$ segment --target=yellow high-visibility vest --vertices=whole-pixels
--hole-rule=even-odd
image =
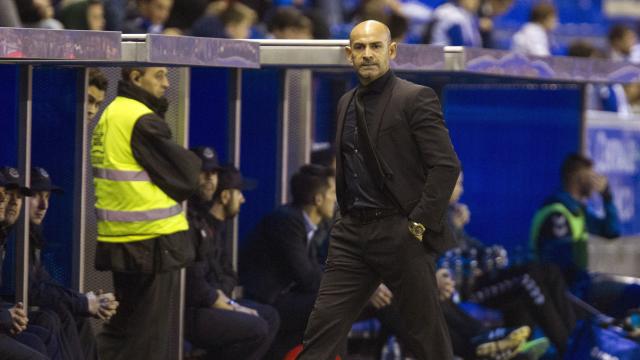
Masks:
[[[581,269],[586,269],[588,265],[588,249],[587,244],[589,236],[586,224],[586,218],[583,212],[579,211],[577,215],[572,213],[566,206],[559,202],[550,204],[542,208],[536,213],[532,222],[530,237],[530,249],[536,258],[538,254],[538,240],[542,225],[551,213],[560,213],[567,219],[569,227],[571,231],[572,243],[573,252],[572,253],[574,263],[578,265]]]
[[[141,116],[153,113],[151,109],[139,101],[119,96],[104,111],[93,133],[91,152],[91,160],[93,168],[96,201],[95,206],[98,225],[98,241],[121,243],[145,240],[182,231],[188,229],[188,222],[180,204],[171,198],[152,182],[148,174],[134,158],[131,147],[131,137],[136,122]]]

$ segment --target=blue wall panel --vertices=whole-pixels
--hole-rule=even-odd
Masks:
[[[76,151],[81,151],[75,140],[77,102],[82,102],[83,96],[76,87],[82,70],[75,68],[36,67],[33,74],[32,151],[32,165],[45,168],[55,184],[63,188],[64,194],[52,194],[49,209],[44,222],[44,232],[47,242],[43,255],[46,267],[55,278],[66,286],[71,286],[73,243],[72,231],[73,227],[74,183],[81,176],[75,166]]]
[[[0,89],[0,166],[10,165],[14,166],[17,164],[18,112],[18,66],[12,65],[0,65],[0,78],[2,85]]]
[[[218,153],[222,163],[228,162],[228,98],[229,70],[214,68],[192,68],[191,73],[190,120],[189,147],[208,145],[213,145]]]
[[[443,95],[444,111],[454,145],[464,168],[465,192],[460,201],[468,205],[472,214],[468,232],[487,244],[498,243],[510,249],[526,245],[531,217],[544,199],[560,187],[559,170],[560,164],[567,153],[579,151],[579,137],[581,125],[581,92],[577,87],[543,86],[528,86],[524,87],[493,85],[470,85],[466,86],[446,86]]]
[[[278,124],[280,101],[279,95],[282,87],[282,73],[278,70],[261,70],[243,70],[242,134],[241,139],[241,168],[243,175],[257,180],[259,186],[254,190],[244,192],[246,202],[243,206],[240,215],[239,239],[241,248],[247,235],[264,215],[274,209],[277,204],[276,197],[278,165],[277,157],[278,147]]]
[[[2,83],[0,87],[0,166],[16,166],[18,159],[18,94],[19,89],[18,66],[12,65],[0,65],[0,79]],[[15,238],[12,234],[8,239],[7,254],[3,264],[1,282],[3,287],[0,291],[3,294],[9,294],[13,293],[14,275],[14,247]]]

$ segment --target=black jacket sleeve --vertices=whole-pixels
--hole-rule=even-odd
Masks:
[[[31,305],[46,307],[52,307],[62,305],[69,310],[72,314],[82,316],[90,316],[87,297],[83,294],[71,289],[66,288],[53,279],[43,266],[37,266],[31,268],[30,275],[29,301]]]
[[[422,196],[410,215],[410,219],[422,223],[427,229],[437,231],[441,230],[451,194],[460,172],[460,164],[450,139],[449,133],[444,122],[440,104],[436,94],[431,88],[422,87],[417,93],[411,104],[414,106],[410,109],[409,124],[412,134],[422,158],[423,166],[428,172],[426,182],[422,190]]]
[[[220,257],[221,274],[220,275],[220,287],[223,292],[229,296],[232,294],[233,289],[237,286],[238,282],[238,274],[234,271],[231,259],[229,255],[228,251],[224,251]]]
[[[10,313],[9,310],[9,305],[5,303],[1,303],[3,304],[0,304],[0,333],[4,332],[8,332],[12,328],[13,324],[12,318]]]
[[[186,278],[186,291],[185,298],[186,306],[191,307],[210,307],[218,298],[216,287],[208,281],[207,276],[210,270],[209,262],[206,256],[197,256],[197,261],[187,267]],[[202,236],[192,222],[190,222],[190,233],[195,242],[204,241]]]
[[[297,289],[304,291],[314,292],[318,290],[322,274],[321,266],[315,260],[310,258],[307,246],[307,235],[305,229],[304,223],[298,219],[292,214],[288,213],[281,213],[271,218],[267,228],[269,232],[268,235],[269,243],[273,245],[273,249],[284,265],[286,270],[296,284]]]
[[[169,196],[177,202],[181,202],[187,199],[196,191],[198,184],[198,177],[201,166],[201,161],[195,154],[174,142],[171,138],[171,131],[166,123],[155,114],[149,114],[141,117],[134,127],[131,139],[131,146],[134,158],[148,173],[152,181]]]

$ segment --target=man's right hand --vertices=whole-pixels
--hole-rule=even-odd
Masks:
[[[391,304],[393,296],[392,292],[384,284],[380,284],[370,299],[371,304],[377,309],[380,309]]]
[[[245,307],[239,304],[232,301],[221,290],[217,290],[218,298],[217,296],[216,302],[211,306],[214,308],[231,311],[235,311],[244,313],[249,315],[258,316],[257,311],[253,309]]]
[[[22,303],[17,303],[15,306],[9,309],[12,319],[12,329],[10,330],[11,334],[16,335],[20,333],[26,329],[28,322],[28,318],[25,311],[24,312],[24,307]]]
[[[218,296],[212,307],[218,309],[233,311],[235,310],[233,306],[233,305],[230,304],[230,300],[221,290],[217,290],[217,294]]]

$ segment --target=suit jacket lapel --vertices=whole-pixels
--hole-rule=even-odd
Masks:
[[[393,94],[393,90],[397,82],[397,78],[394,76],[389,79],[389,84],[385,88],[376,107],[374,114],[377,115],[373,122],[368,123],[369,134],[371,138],[371,144],[377,147],[378,139],[378,135],[385,117],[385,113]]]
[[[339,103],[338,109],[336,128],[336,140],[335,145],[337,150],[336,163],[336,190],[338,197],[338,202],[341,210],[345,204],[341,203],[343,196],[344,186],[345,188],[343,173],[342,151],[341,147],[343,131],[347,109],[353,98],[356,89],[355,88],[349,91],[343,103]]]

